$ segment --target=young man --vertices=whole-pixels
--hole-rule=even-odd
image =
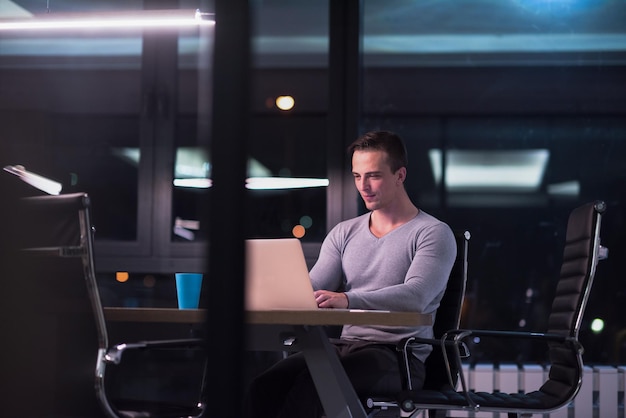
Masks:
[[[376,309],[399,311],[412,311],[434,314],[442,297],[456,254],[456,245],[453,233],[447,225],[417,208],[408,196],[404,186],[407,174],[407,158],[404,143],[396,134],[384,131],[366,133],[347,148],[352,159],[352,171],[356,187],[369,211],[363,215],[340,223],[332,229],[323,242],[318,260],[310,272],[317,302],[320,308]],[[403,338],[413,336],[432,338],[432,327],[394,327],[345,325],[339,340],[334,340],[343,366],[354,387],[357,394],[395,395],[401,388],[401,377],[395,345]],[[251,385],[246,406],[246,416],[251,417],[319,418],[324,413],[303,357],[297,354],[278,363],[256,379]],[[424,378],[424,361],[432,349],[425,345],[414,350],[411,362],[413,388],[422,387]]]

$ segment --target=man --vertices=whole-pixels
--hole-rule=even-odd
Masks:
[[[373,309],[435,313],[445,289],[450,272],[456,256],[456,245],[453,233],[447,225],[417,208],[410,199],[403,185],[407,175],[407,158],[404,143],[395,133],[383,131],[365,133],[347,148],[352,159],[352,171],[356,187],[369,211],[363,215],[340,223],[332,229],[323,242],[318,260],[310,272],[317,303],[322,308]],[[403,338],[413,336],[432,338],[432,327],[394,327],[345,325],[339,340],[333,340],[344,368],[358,394],[392,395],[400,391],[402,381],[395,344]],[[256,379],[251,385],[246,406],[246,415],[250,417],[317,418],[324,414],[303,357],[297,354],[278,363]],[[414,350],[411,361],[412,383],[414,388],[422,387],[424,379],[424,361],[432,349],[425,345]]]

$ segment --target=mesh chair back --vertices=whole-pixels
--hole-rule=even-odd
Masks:
[[[406,413],[417,409],[424,409],[443,414],[447,411],[458,410],[508,413],[509,417],[545,413],[564,407],[574,398],[581,386],[583,368],[582,347],[578,340],[578,332],[595,274],[600,252],[600,225],[602,214],[606,208],[604,202],[597,201],[578,207],[571,212],[568,221],[563,261],[549,322],[548,333],[536,333],[508,331],[458,329],[447,332],[447,341],[460,343],[466,339],[480,337],[500,339],[544,342],[548,344],[551,365],[547,380],[537,391],[506,393],[498,390],[491,392],[469,391],[461,373],[462,390],[458,392],[454,389],[405,391],[399,395],[400,406]],[[461,367],[460,355],[454,355],[456,366]]]
[[[579,207],[572,211],[569,217],[560,276],[552,306],[548,324],[548,332],[565,335],[575,339],[571,343],[577,343],[578,334],[595,274],[598,258],[601,215],[606,209],[605,203],[601,201],[595,201]],[[551,364],[549,378],[541,388],[541,392],[550,395],[549,399],[566,399],[576,393],[582,381],[582,360],[580,351],[577,356],[574,351],[562,344],[552,343],[549,352]]]
[[[588,299],[598,260],[596,241],[599,241],[600,216],[606,209],[605,203],[600,201],[588,203],[573,210],[569,216],[562,264],[559,281],[556,290],[548,325],[548,333],[561,333],[577,339],[586,304]]]
[[[94,388],[94,374],[99,348],[107,345],[103,319],[98,323],[94,308],[100,306],[93,270],[92,240],[89,217],[89,200],[86,194],[79,193],[66,195],[23,198],[16,204],[20,209],[14,212],[12,239],[14,243],[12,254],[10,282],[6,283],[5,291],[10,291],[10,310],[16,319],[16,326],[10,330],[16,345],[11,348],[12,365],[3,370],[3,379],[10,380],[14,391],[10,400],[2,405],[3,417],[83,416],[96,417],[102,416]]]
[[[437,312],[435,322],[433,325],[434,338],[441,338],[444,333],[451,329],[455,329],[459,327],[462,308],[465,293],[467,278],[468,249],[470,234],[467,230],[463,232],[455,234],[457,245],[457,256],[449,277],[446,289]],[[446,366],[441,353],[441,349],[438,345],[433,347],[433,351],[427,359],[425,363],[426,373],[426,378],[424,384],[424,389],[439,390],[449,386],[449,382],[446,371]],[[456,376],[456,370],[453,370],[453,376]]]

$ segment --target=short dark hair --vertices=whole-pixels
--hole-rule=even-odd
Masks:
[[[408,163],[407,153],[405,145],[402,139],[395,133],[388,131],[372,131],[364,134],[354,141],[348,148],[348,153],[351,159],[355,151],[379,150],[387,152],[388,162],[393,173],[402,167],[406,167]]]

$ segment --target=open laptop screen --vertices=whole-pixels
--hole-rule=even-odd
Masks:
[[[246,240],[246,310],[262,310],[285,309],[291,310],[308,309],[318,309],[315,300],[301,243],[297,238],[282,238],[280,239],[256,239]]]

